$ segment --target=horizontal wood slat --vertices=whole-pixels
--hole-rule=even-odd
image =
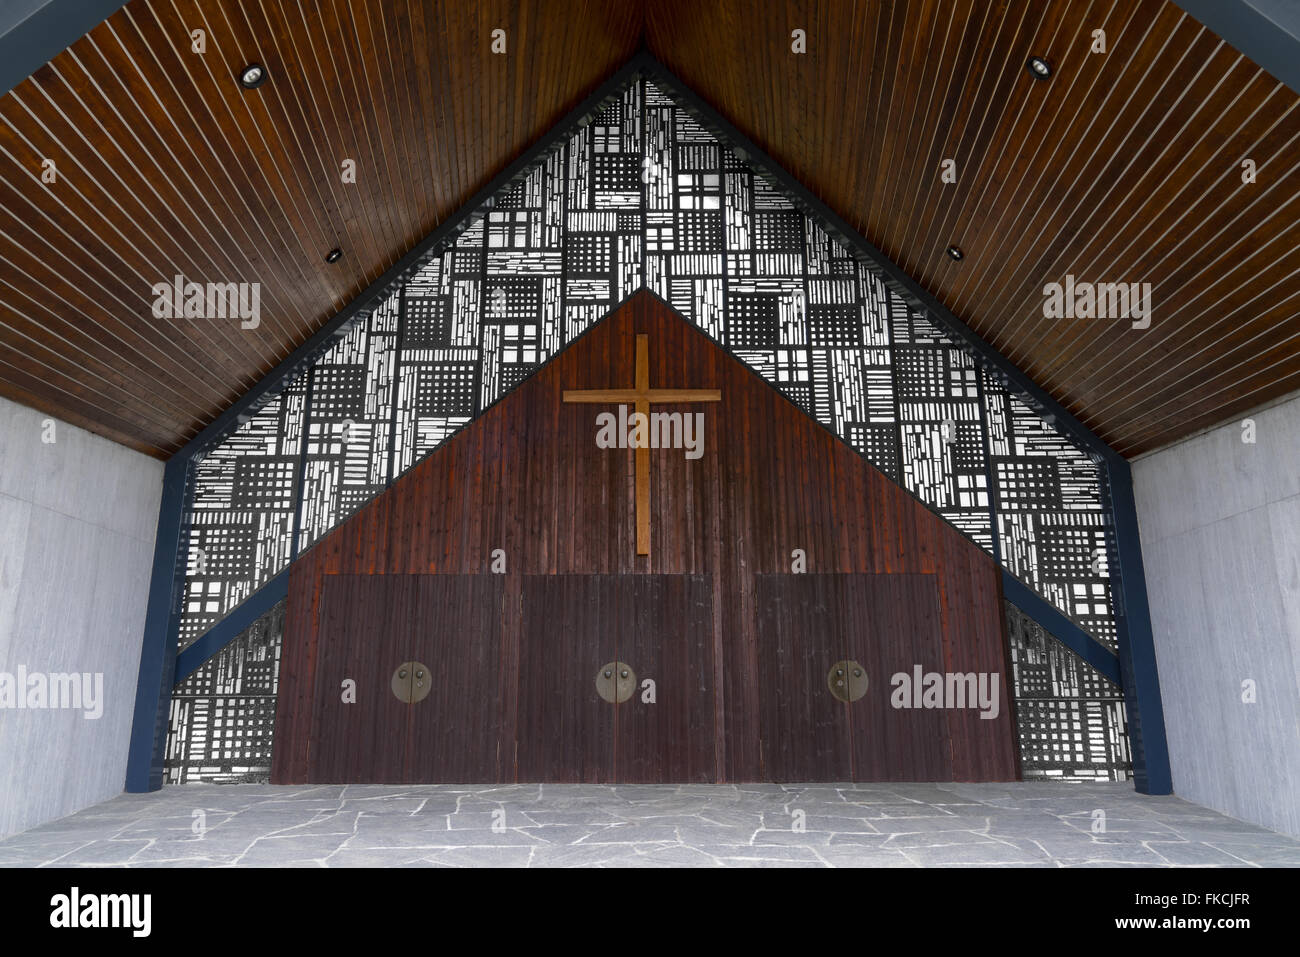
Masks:
[[[657,0],[647,4],[647,48],[693,90],[1122,455],[1149,451],[1300,387],[1300,98],[1168,0],[894,0],[888,3],[774,4],[753,0]],[[1120,319],[1046,318],[1044,287],[1071,275],[1084,282],[1151,282],[1152,322],[1145,330]],[[1035,80],[1024,66],[1029,55],[1045,56],[1055,71],[1047,82]],[[794,29],[806,31],[806,54],[791,51]],[[955,160],[956,183],[941,181],[945,159]],[[1245,159],[1255,161],[1256,182],[1242,182]],[[1105,32],[1105,53],[1093,52],[1097,29]],[[960,263],[947,257],[950,244],[962,248]]]
[[[0,393],[150,454],[165,457],[193,437],[534,142],[634,53],[644,18],[635,0],[486,0],[480,3],[338,0],[323,3],[133,0],[0,100]],[[260,325],[244,330],[237,321],[154,318],[152,287],[178,274],[197,282],[259,282],[262,295]],[[235,78],[250,61],[266,66],[270,79],[256,90],[244,90]],[[506,53],[490,51],[495,29],[505,30]],[[356,163],[355,184],[341,179],[344,159]],[[55,163],[56,182],[42,182],[45,160]],[[204,31],[205,52],[194,52],[191,33]],[[323,259],[335,246],[345,254],[334,266]]]
[[[306,5],[283,0],[134,0],[0,99],[0,393],[161,458],[179,449],[643,46],[1122,455],[1145,452],[1300,388],[1300,97],[1167,0],[900,0],[829,4],[674,0],[486,0],[480,3],[342,0]],[[261,324],[153,317],[151,287],[179,275],[198,282],[260,282]],[[1123,319],[1047,318],[1043,288],[1070,275],[1087,282],[1150,282],[1153,316],[1144,330]],[[234,78],[252,60],[268,67],[269,82],[248,92]],[[1054,64],[1050,82],[1034,80],[1023,65],[1031,53]],[[506,54],[490,52],[494,29],[506,30]],[[806,31],[806,53],[791,51],[794,29]],[[356,161],[356,183],[342,182],[343,160]],[[941,181],[944,160],[955,161],[956,183]],[[193,30],[204,30],[205,53],[193,52]],[[1255,163],[1256,182],[1242,182],[1244,160]],[[46,159],[56,163],[57,181],[43,182]],[[1096,30],[1105,31],[1106,52],[1093,52]],[[335,246],[345,254],[334,266],[323,258]]]

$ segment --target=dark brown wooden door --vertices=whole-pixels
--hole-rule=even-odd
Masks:
[[[932,575],[814,574],[757,575],[756,596],[762,754],[765,775],[775,781],[950,780],[952,767],[947,735],[947,717],[942,709],[900,709],[893,707],[891,678],[902,671],[910,676],[918,664],[924,672],[944,671],[936,582]],[[866,672],[869,687],[863,698],[845,703],[833,696],[827,680],[833,665],[841,661],[856,661]]]
[[[517,777],[519,781],[610,783],[614,777],[614,733],[611,708],[597,693],[595,677],[600,666],[617,659],[616,637],[626,608],[619,603],[613,576],[578,575],[523,576],[521,644],[519,653]]]
[[[502,780],[501,697],[502,576],[492,575],[448,575],[327,575],[321,594],[322,609],[310,779],[314,783],[482,783]],[[402,663],[415,661],[428,668],[429,693],[410,705],[394,695],[392,675]],[[355,681],[355,704],[343,701],[343,681]]]
[[[630,701],[613,708],[616,735],[615,754],[615,779],[624,783],[705,782],[716,780],[715,687],[712,642],[712,591],[707,577],[698,575],[640,575],[613,578],[625,616],[625,626],[616,639],[618,657],[636,671],[639,688]],[[651,690],[655,696],[652,704],[646,700]]]
[[[520,781],[653,782],[710,781],[716,775],[711,589],[705,576],[665,575],[560,575],[524,577],[522,645],[520,650],[518,775]],[[637,677],[637,689],[625,703],[611,703],[600,698],[595,679],[601,667],[616,660],[628,665]],[[647,701],[646,679],[653,681],[654,702]]]
[[[321,621],[322,595],[340,575],[477,575],[491,568],[496,547],[509,555],[500,646],[460,642],[447,666],[499,671],[501,766],[454,752],[439,753],[490,780],[699,780],[712,735],[717,775],[731,781],[942,778],[946,752],[960,781],[1015,778],[1015,726],[1006,698],[996,721],[969,711],[948,714],[945,744],[935,744],[936,712],[886,710],[889,676],[915,666],[941,671],[939,647],[953,671],[997,671],[1006,690],[999,569],[990,557],[648,293],[630,300],[300,557],[292,569],[275,733],[274,776],[277,783],[303,783],[320,744],[311,737],[311,706],[320,694],[335,710],[340,673],[321,674]],[[565,390],[621,387],[636,381],[636,336],[650,335],[650,382],[662,388],[718,388],[724,399],[703,409],[708,434],[699,461],[663,448],[651,454],[652,548],[648,557],[635,552],[635,468],[631,450],[600,449],[593,440],[593,409],[563,403]],[[637,700],[613,710],[594,693],[595,670],[619,657],[657,685],[653,709]],[[824,680],[831,663],[857,657],[870,669],[871,699],[837,711]],[[702,575],[710,582],[713,620],[709,640],[684,626],[703,607],[688,596],[695,585],[645,584],[661,576]],[[786,575],[794,547],[805,548],[816,572],[851,576],[843,581]],[[422,649],[428,626],[418,624],[410,647],[384,652],[385,676],[405,656],[442,654]],[[455,713],[477,756],[486,755],[491,726]],[[420,728],[419,774],[438,772],[423,762],[445,745]],[[469,708],[494,694],[462,672],[456,687],[473,687]],[[384,639],[368,615],[355,626],[371,647]],[[437,608],[409,614],[432,622],[454,598],[447,595]],[[875,576],[923,576],[915,586],[901,577],[870,585]],[[627,578],[627,584],[602,584],[594,574]],[[527,576],[580,576],[526,584]],[[346,665],[351,672],[372,666],[369,657]],[[465,624],[442,634],[478,634]],[[759,586],[758,575],[781,576]]]
[[[513,779],[504,777],[508,746],[502,734],[505,709],[511,706],[513,688],[503,695],[501,666],[504,576],[491,574],[471,575],[442,574],[417,576],[405,627],[407,647],[412,648],[412,658],[429,667],[432,684],[428,696],[410,706],[410,746],[408,750],[406,780],[415,783],[483,783]]]
[[[913,677],[918,664],[924,673],[945,672],[936,576],[903,574],[899,575],[830,575],[822,586],[837,593],[837,601],[846,626],[841,632],[847,657],[863,665],[870,679],[866,696],[845,706],[850,721],[853,775],[855,781],[944,781],[952,779],[952,759],[946,712],[942,709],[894,708],[892,701],[895,691],[890,679],[901,672]]]
[[[847,706],[832,696],[826,680],[831,665],[847,656],[847,628],[840,605],[842,591],[837,580],[849,576],[798,574],[768,574],[756,576],[755,604],[757,619],[761,777],[777,782],[846,781],[852,779],[850,729]]]
[[[415,576],[327,575],[321,591],[318,655],[308,776],[309,783],[404,783],[410,707],[392,694],[391,679],[395,667],[410,659],[405,633]],[[344,682],[354,682],[355,703],[344,701]]]

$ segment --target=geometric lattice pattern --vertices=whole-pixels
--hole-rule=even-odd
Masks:
[[[281,601],[173,690],[169,719],[164,779],[167,784],[194,782],[217,783],[270,783],[272,742],[286,601]]]
[[[1102,466],[1006,387],[998,374],[887,287],[861,255],[838,243],[783,191],[648,79],[639,77],[465,222],[457,237],[433,251],[408,281],[365,312],[280,394],[208,450],[191,470],[189,551],[181,646],[193,641],[318,538],[491,405],[630,295],[646,287],[956,527],[1113,650],[1116,644],[1110,576],[1112,524]]]
[[[1132,775],[1123,691],[1010,602],[1004,602],[1013,675],[1012,684],[1018,722],[1023,778],[1079,781],[1128,780]]]

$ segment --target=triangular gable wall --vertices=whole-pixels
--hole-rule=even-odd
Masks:
[[[998,569],[989,557],[650,293],[632,298],[304,554],[292,567],[274,738],[274,783],[556,781],[1011,780],[1017,775]],[[636,488],[629,451],[601,447],[597,417],[607,407],[565,403],[566,391],[613,388],[635,381],[640,335],[647,336],[647,375],[655,389],[718,389],[722,401],[695,405],[661,404],[654,410],[699,415],[693,456],[663,447],[649,456],[650,554],[636,554]],[[643,608],[588,591],[585,613],[562,627],[564,598],[530,605],[529,585],[560,585],[570,598],[594,579],[680,580],[695,577],[693,625],[675,633],[689,612],[666,621]],[[993,710],[957,707],[935,710],[892,707],[889,677],[915,668],[992,677]],[[586,681],[585,670],[624,657],[666,691],[650,714],[619,711],[615,762],[601,744],[609,714]],[[403,734],[389,694],[343,706],[335,689],[345,675],[360,688],[385,688],[400,660],[436,661],[430,705],[412,716],[410,747],[374,744],[376,728],[390,745]],[[859,662],[876,685],[868,707],[837,713],[818,669],[847,658]],[[792,549],[803,549],[807,568],[792,574]]]
[[[940,329],[922,309],[906,304],[878,275],[874,265],[837,242],[781,190],[650,79],[638,76],[466,222],[457,238],[437,249],[407,282],[346,326],[312,365],[194,460],[190,471],[189,552],[180,644],[190,644],[317,540],[637,290],[647,287],[978,544],[1113,650],[1116,644],[1108,561],[1114,550],[1104,473],[1098,462]]]

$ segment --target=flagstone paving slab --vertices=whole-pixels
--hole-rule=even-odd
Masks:
[[[148,794],[125,795],[0,841],[0,867],[374,867],[695,867],[919,867],[928,866],[1085,867],[1300,866],[1300,841],[1171,797],[1143,797],[1127,784],[1068,784],[1025,782],[989,784],[839,784],[641,785],[357,786],[183,785]]]

